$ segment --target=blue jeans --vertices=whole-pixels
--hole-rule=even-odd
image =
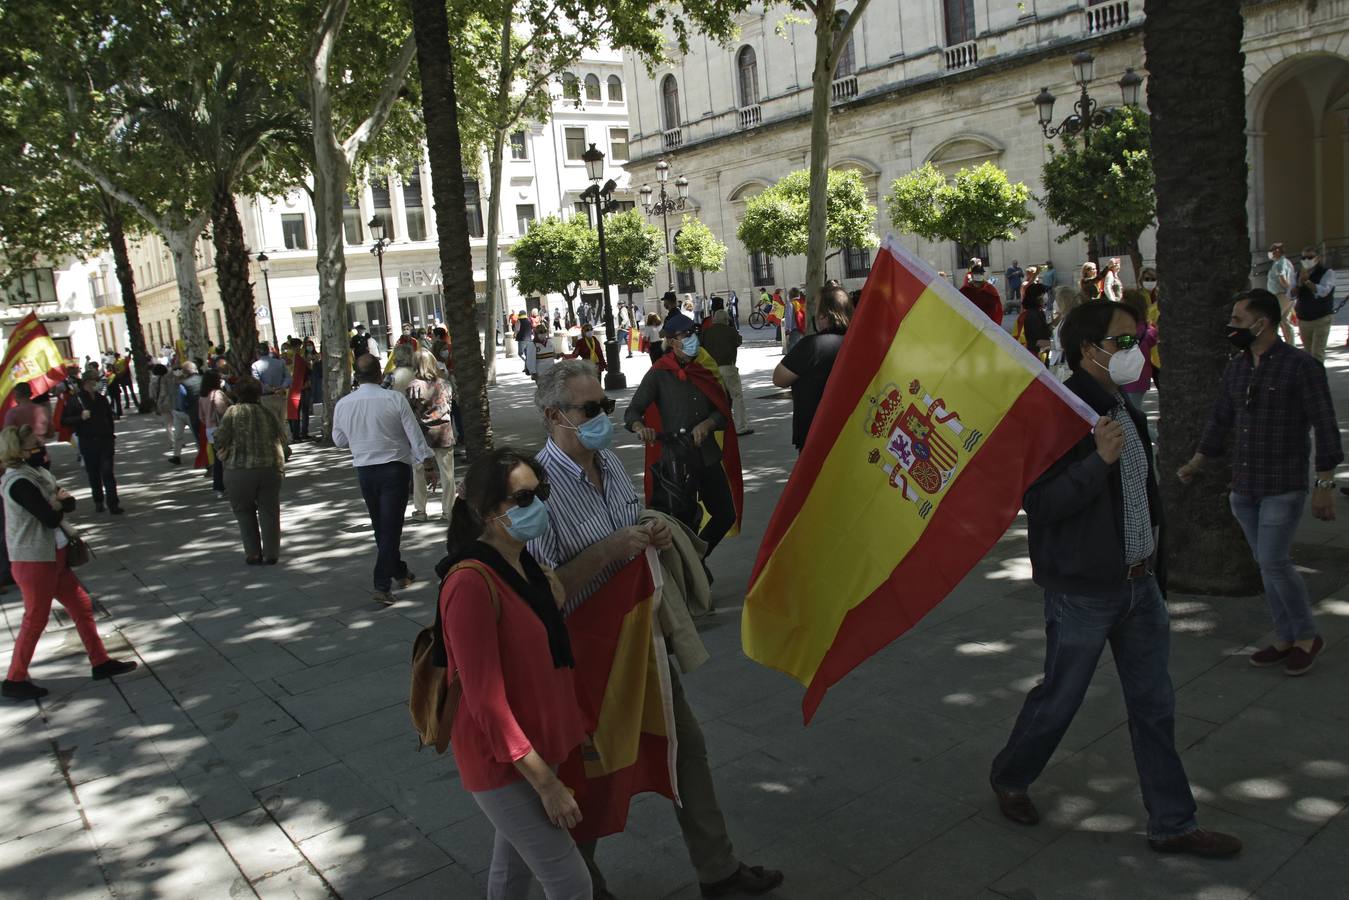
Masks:
[[[1030,692],[1006,745],[993,762],[989,781],[998,788],[1023,791],[1041,774],[1079,709],[1106,643],[1110,645],[1125,698],[1135,762],[1144,803],[1148,813],[1148,837],[1157,841],[1196,830],[1196,804],[1174,741],[1174,692],[1168,670],[1169,644],[1169,615],[1155,579],[1148,576],[1131,581],[1108,596],[1097,597],[1044,593],[1047,643],[1044,681]]]
[[[355,467],[361,491],[369,512],[376,539],[377,555],[373,573],[373,583],[376,591],[390,591],[394,579],[407,577],[408,569],[399,552],[405,513],[410,493],[411,466],[401,462],[389,462],[375,465]]]
[[[1305,490],[1276,495],[1256,497],[1232,493],[1230,497],[1231,508],[1242,529],[1258,563],[1267,600],[1278,639],[1284,641],[1310,640],[1317,635],[1306,584],[1291,561],[1291,545],[1307,499]]]

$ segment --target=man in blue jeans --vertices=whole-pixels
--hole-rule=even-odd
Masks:
[[[1033,483],[1024,496],[1034,582],[1044,588],[1047,644],[1044,679],[1028,696],[1007,743],[991,765],[990,782],[1004,816],[1021,824],[1036,825],[1040,816],[1026,791],[1046,766],[1078,710],[1106,645],[1110,644],[1125,697],[1136,766],[1148,818],[1147,839],[1153,851],[1223,858],[1240,852],[1242,842],[1230,835],[1200,830],[1196,821],[1196,804],[1174,742],[1175,696],[1168,669],[1170,634],[1160,537],[1161,510],[1146,419],[1124,400],[1119,387],[1135,380],[1144,365],[1133,311],[1122,304],[1101,301],[1077,307],[1065,320],[1060,334],[1072,375],[1066,385],[1100,416],[1094,430]]]
[[[380,387],[382,372],[378,359],[366,353],[354,361],[356,389],[338,401],[333,412],[333,439],[336,446],[350,449],[360,488],[372,522],[377,548],[373,577],[375,601],[387,606],[396,601],[391,591],[395,580],[405,589],[416,579],[401,557],[400,546],[406,508],[410,493],[412,466],[419,465],[432,455],[405,394]],[[449,484],[444,490],[452,492],[454,487]]]
[[[1338,425],[1323,365],[1308,353],[1294,348],[1279,338],[1282,308],[1278,298],[1268,290],[1254,289],[1238,295],[1228,325],[1228,339],[1241,352],[1230,361],[1223,375],[1220,392],[1196,453],[1176,474],[1188,484],[1211,457],[1222,455],[1233,434],[1230,505],[1258,562],[1275,632],[1275,643],[1251,655],[1252,666],[1265,667],[1283,664],[1285,675],[1300,676],[1309,672],[1325,644],[1316,627],[1305,582],[1291,561],[1291,544],[1308,498],[1308,457],[1312,450],[1309,433],[1315,431],[1315,481],[1310,504],[1316,519],[1334,521],[1334,470],[1344,459]]]

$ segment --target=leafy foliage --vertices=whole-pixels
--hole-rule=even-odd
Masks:
[[[526,294],[561,293],[570,306],[579,294],[581,283],[590,280],[598,269],[598,243],[596,233],[579,217],[563,220],[553,215],[531,223],[526,233],[519,238],[509,251],[515,261],[516,272],[512,280],[520,292]]]
[[[684,215],[674,242],[672,258],[676,268],[687,271],[712,272],[721,271],[724,266],[728,248],[724,243],[720,241],[706,224],[688,215]]]
[[[773,256],[792,256],[806,253],[808,245],[809,172],[798,169],[748,201],[745,214],[737,230],[737,237],[749,252],[763,252]],[[872,229],[878,212],[870,200],[862,176],[854,170],[830,170],[827,183],[827,246],[839,251],[845,247],[869,248],[879,245],[879,239]]]
[[[950,181],[930,162],[893,182],[891,193],[886,198],[892,225],[897,231],[914,234],[931,241],[956,241],[968,245],[983,244],[998,240],[1010,240],[1025,229],[1034,217],[1029,208],[1030,192],[1025,184],[1009,182],[1006,173],[990,161],[976,167],[960,169]]]
[[[1132,107],[1122,107],[1112,111],[1105,126],[1091,129],[1091,145],[1066,136],[1043,167],[1044,196],[1040,202],[1050,218],[1065,229],[1057,241],[1063,242],[1077,235],[1090,237],[1103,234],[1132,242],[1155,221],[1156,209],[1153,168],[1150,153],[1151,139],[1149,116],[1146,112]]]
[[[636,208],[606,217],[606,245],[609,276],[613,284],[644,286],[652,283],[663,252],[663,235],[660,229],[648,223],[644,215]],[[596,240],[594,266],[589,270],[598,273],[598,243]]]

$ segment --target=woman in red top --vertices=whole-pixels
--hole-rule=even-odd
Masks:
[[[452,511],[448,542],[450,553],[437,569],[445,577],[439,599],[450,672],[457,671],[464,692],[450,732],[460,779],[497,830],[487,890],[491,900],[524,900],[536,879],[549,900],[591,900],[593,881],[568,830],[582,820],[577,802],[555,774],[556,767],[587,737],[574,689],[572,648],[560,609],[565,594],[550,571],[544,570],[525,549],[526,542],[548,531],[548,486],[535,460],[508,448],[499,448],[479,458],[470,468]],[[456,565],[469,560],[482,564],[491,574]]]

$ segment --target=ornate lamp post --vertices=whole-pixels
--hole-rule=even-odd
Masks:
[[[392,242],[385,237],[385,225],[383,217],[376,213],[367,223],[371,233],[374,243],[370,251],[377,258],[382,304],[386,318],[386,345],[391,353],[394,341],[394,334],[392,326],[395,318],[390,311],[383,267],[383,257],[385,250]]]
[[[639,191],[643,208],[648,216],[658,214],[662,217],[665,240],[668,290],[674,290],[674,281],[670,256],[671,250],[668,223],[668,213],[684,210],[687,198],[689,181],[683,176],[678,176],[675,181],[677,196],[672,197],[667,194],[666,185],[669,179],[670,164],[663,159],[656,163],[656,174],[659,198],[653,202],[653,190],[649,184],[644,184]]]
[[[626,379],[622,372],[610,295],[607,265],[607,252],[604,220],[606,214],[616,210],[617,206],[612,199],[612,193],[618,186],[612,178],[601,187],[600,182],[604,175],[604,154],[592,143],[582,155],[592,185],[581,194],[582,199],[594,206],[599,248],[600,281],[603,297],[603,310],[606,333],[604,346],[606,359],[605,389],[620,390],[626,388]]]
[[[1092,80],[1094,68],[1094,56],[1085,50],[1073,55],[1072,60],[1075,81],[1080,86],[1080,95],[1073,105],[1074,112],[1056,126],[1052,126],[1055,97],[1045,86],[1034,99],[1038,114],[1038,121],[1046,138],[1052,138],[1060,134],[1071,136],[1081,133],[1085,146],[1090,144],[1090,129],[1103,126],[1108,119],[1109,108],[1098,108],[1097,102],[1089,95],[1088,84]],[[1118,83],[1121,90],[1123,106],[1139,106],[1143,79],[1132,68],[1128,68]]]
[[[270,291],[269,278],[269,269],[270,265],[269,258],[264,252],[260,252],[256,258],[263,275],[269,324],[271,335],[271,343],[274,350],[280,350],[276,345],[276,324]]]

